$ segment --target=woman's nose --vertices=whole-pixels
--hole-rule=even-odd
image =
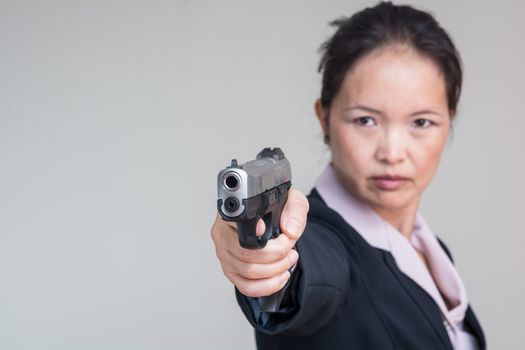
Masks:
[[[375,156],[376,156],[376,160],[382,163],[387,164],[393,165],[404,161],[406,157],[406,146],[405,142],[404,137],[401,130],[391,129],[386,129],[379,138]]]

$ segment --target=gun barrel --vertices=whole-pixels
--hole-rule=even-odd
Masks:
[[[231,191],[235,191],[239,186],[241,182],[241,180],[238,174],[234,172],[228,172],[223,176],[224,182],[223,180],[224,185],[227,189]]]

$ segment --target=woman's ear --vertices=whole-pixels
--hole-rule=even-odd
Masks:
[[[323,132],[324,138],[325,143],[328,143],[330,138],[329,135],[329,117],[328,113],[323,107],[320,99],[315,100],[315,112]]]

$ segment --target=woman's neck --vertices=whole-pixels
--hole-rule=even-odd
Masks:
[[[392,208],[374,207],[372,208],[380,217],[394,227],[410,241],[412,233],[418,206],[418,200],[416,202],[406,207],[402,208],[390,209]]]

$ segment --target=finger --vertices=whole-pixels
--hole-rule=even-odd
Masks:
[[[309,208],[309,204],[305,195],[301,192],[291,188],[288,194],[288,198],[281,215],[280,225],[282,232],[286,234],[291,240],[298,240],[302,234],[307,220],[307,215]]]
[[[235,274],[231,274],[231,276],[227,276],[242,294],[249,297],[262,297],[271,295],[282,289],[285,285],[290,277],[290,271],[286,271],[281,274],[277,276],[271,278],[255,280],[251,280]]]
[[[262,236],[264,233],[266,229],[266,226],[263,220],[261,219],[259,219],[256,226],[256,235],[258,236]]]
[[[247,263],[237,259],[230,254],[229,253],[221,259],[223,262],[223,270],[237,274],[244,278],[252,280],[269,278],[280,275],[284,272],[288,270],[297,263],[299,255],[295,250],[291,250],[286,257],[279,261],[273,263],[267,264]]]

